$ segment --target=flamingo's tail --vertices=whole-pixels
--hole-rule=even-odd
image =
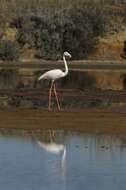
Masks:
[[[46,74],[42,74],[38,79],[39,80],[44,79],[45,75]]]

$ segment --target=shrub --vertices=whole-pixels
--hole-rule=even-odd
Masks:
[[[12,60],[10,61],[15,60],[17,59],[19,55],[19,51],[17,46],[14,42],[7,40],[1,40],[0,43],[0,59],[5,60]]]
[[[57,59],[61,58],[63,51],[69,51],[73,55],[73,59],[78,59],[85,58],[96,49],[98,41],[98,37],[104,33],[105,20],[104,15],[101,10],[98,6],[94,6],[90,4],[85,4],[79,8],[73,7],[66,9],[62,9],[56,10],[53,14],[45,12],[41,12],[39,16],[33,12],[21,16],[16,19],[13,24],[18,30],[17,41],[23,45],[27,43],[30,47],[34,47],[38,49],[37,57],[47,59]]]
[[[36,27],[34,26],[35,22],[32,21],[32,17],[31,17],[27,15],[23,15],[25,16],[21,16],[14,20],[11,24],[11,25],[16,27],[17,28],[18,28],[17,38],[17,42],[21,44],[19,45],[25,45],[26,43],[29,44],[30,47],[34,46],[35,42],[35,34],[34,34],[36,31]]]
[[[98,41],[98,37],[99,35],[103,35],[104,29],[104,22],[103,17],[100,11],[101,10],[94,9],[93,7],[86,9],[88,8],[84,6],[83,8],[73,8],[68,10],[64,10],[64,12],[63,13],[59,11],[55,14],[51,20],[46,21],[47,25],[45,25],[41,24],[41,26],[39,30],[39,38],[37,38],[36,43],[40,53],[40,57],[43,57],[49,59],[56,59],[62,56],[63,51],[69,51],[73,55],[73,59],[78,59],[85,58],[96,49]],[[63,20],[57,19],[59,18],[62,13]],[[98,19],[95,18],[97,17]]]

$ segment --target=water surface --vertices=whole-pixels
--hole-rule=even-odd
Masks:
[[[72,133],[64,131],[59,131],[45,130],[47,131],[38,132],[38,134],[30,134],[26,132],[22,131],[15,132],[11,134],[5,131],[1,133],[0,138],[0,189],[3,190],[49,190],[79,190],[83,189],[90,190],[120,190],[126,189],[126,136],[107,135],[85,134]]]

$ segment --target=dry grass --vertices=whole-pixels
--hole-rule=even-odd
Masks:
[[[100,38],[99,41],[98,47],[96,52],[90,56],[89,55],[89,59],[100,60],[123,60],[123,57],[122,59],[121,55],[123,52],[123,48],[124,44],[123,44],[126,39],[126,28],[124,28],[124,29],[117,33],[110,35],[110,34],[108,35],[104,38]]]

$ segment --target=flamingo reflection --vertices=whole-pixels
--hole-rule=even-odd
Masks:
[[[48,152],[52,154],[57,154],[55,155],[62,154],[61,162],[61,166],[62,174],[65,175],[66,171],[66,146],[64,144],[60,144],[56,143],[52,140],[52,137],[50,142],[43,142],[39,140],[37,142],[38,146]]]

